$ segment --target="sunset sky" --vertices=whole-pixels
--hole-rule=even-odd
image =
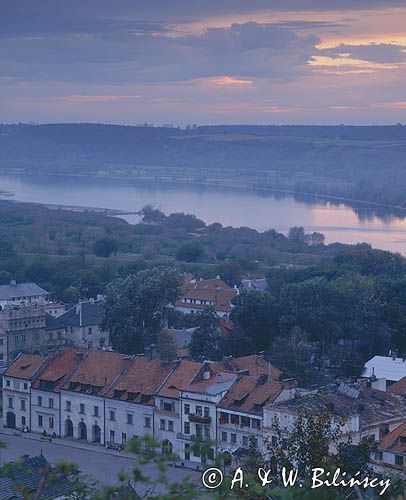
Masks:
[[[406,122],[406,0],[93,0],[0,0],[0,122],[101,122],[135,124],[146,122],[156,124],[262,123],[379,124]]]

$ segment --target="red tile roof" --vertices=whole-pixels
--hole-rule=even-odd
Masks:
[[[247,371],[247,375],[257,377],[261,375],[270,375],[273,380],[278,380],[282,372],[265,359],[263,355],[258,355],[255,354],[236,358],[230,357],[223,358],[223,361],[213,363],[215,369],[217,370],[222,369],[232,371]]]
[[[68,381],[63,387],[64,389],[73,390],[80,392],[91,392],[93,388],[100,390],[108,386],[114,382],[116,378],[124,369],[129,364],[131,357],[113,352],[105,351],[90,351],[85,355],[83,360],[79,366],[74,372]]]
[[[397,453],[406,454],[406,419],[404,422],[392,431],[383,437],[379,444],[378,449],[392,452]]]
[[[108,387],[103,393],[104,396],[122,400],[129,400],[140,403],[150,404],[154,404],[154,396],[160,387],[174,368],[173,364],[165,363],[157,359],[150,360],[140,355],[133,358],[127,368],[114,384]]]
[[[226,312],[231,312],[231,300],[236,296],[237,292],[226,284],[223,280],[219,279],[195,280],[191,279],[190,275],[185,275],[181,290],[181,298],[175,303],[179,307],[184,307],[192,309],[203,309],[209,305],[202,304],[194,304],[183,302],[182,299],[201,300],[211,302],[213,306],[217,311]]]
[[[190,384],[194,377],[198,372],[201,368],[201,363],[186,360],[182,360],[176,363],[177,366],[164,384],[159,391],[157,395],[166,397],[177,398],[180,396],[180,391],[184,390],[185,387]]]
[[[396,382],[391,385],[387,388],[387,392],[391,393],[405,396],[406,394],[406,377],[403,377],[403,378]]]
[[[266,380],[266,375],[258,378],[253,376],[241,375],[233,385],[220,403],[218,407],[238,412],[256,414],[260,414],[264,405],[269,402],[273,402],[284,388],[284,383],[273,380]]]
[[[24,353],[17,357],[17,358],[7,370],[4,375],[17,378],[29,380],[33,378],[38,370],[45,361],[45,358],[43,356],[27,354]]]
[[[83,358],[86,351],[82,349],[63,348],[51,354],[49,359],[41,369],[37,375],[33,384],[33,388],[39,388],[41,385],[41,381],[56,383],[54,389],[57,390],[61,387],[73,370],[79,365]]]

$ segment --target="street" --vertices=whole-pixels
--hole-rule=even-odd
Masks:
[[[52,465],[62,461],[68,461],[77,464],[81,472],[90,478],[102,484],[110,485],[118,482],[117,480],[118,474],[122,471],[128,472],[130,475],[136,464],[136,458],[125,453],[120,454],[108,451],[101,447],[79,444],[58,439],[52,442],[39,440],[36,435],[35,438],[24,436],[18,436],[1,433],[0,440],[6,444],[6,448],[0,450],[1,454],[1,466],[8,462],[18,460],[22,455],[27,454],[34,456],[42,453]],[[180,481],[187,476],[191,476],[198,481],[201,475],[197,472],[193,472],[178,468],[170,468],[168,472],[171,482]],[[142,467],[143,474],[153,478],[158,478],[158,470],[153,463]]]

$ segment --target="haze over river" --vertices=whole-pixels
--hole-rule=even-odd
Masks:
[[[252,190],[235,190],[200,186],[191,184],[179,185],[156,182],[130,181],[115,179],[82,177],[9,175],[0,174],[0,191],[12,192],[14,196],[5,199],[52,204],[110,208],[128,211],[137,211],[150,202],[167,214],[174,212],[192,213],[207,223],[218,222],[236,227],[247,226],[262,231],[272,228],[285,233],[293,226],[303,226],[307,232],[319,231],[325,234],[327,243],[338,242],[348,243],[367,242],[376,247],[406,254],[406,210],[398,212],[362,204],[352,207],[343,202],[309,197],[256,192]],[[131,223],[139,220],[136,215],[123,216]]]

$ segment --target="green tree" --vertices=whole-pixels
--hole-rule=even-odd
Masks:
[[[221,359],[224,353],[224,338],[220,328],[220,322],[214,308],[210,307],[203,310],[197,314],[199,325],[192,335],[191,341],[189,345],[190,352],[194,360],[198,361],[211,360],[217,360]]]
[[[144,351],[145,346],[155,343],[157,334],[162,328],[167,306],[174,303],[178,296],[181,279],[177,269],[164,266],[157,266],[114,281],[107,287],[105,313],[102,328],[110,332],[113,348],[124,353],[140,353]]]
[[[112,254],[116,255],[118,248],[118,244],[115,238],[109,237],[105,237],[95,241],[93,245],[93,250],[96,255],[100,257],[104,257],[109,258]]]
[[[202,256],[204,252],[203,248],[201,244],[197,242],[192,242],[190,243],[185,243],[179,247],[176,253],[176,259],[179,261],[191,262],[195,262]]]
[[[157,335],[156,348],[157,353],[160,359],[165,362],[169,362],[173,361],[177,359],[177,344],[174,335],[167,330],[164,329]]]
[[[257,351],[268,350],[273,339],[278,333],[278,323],[280,312],[279,306],[273,296],[268,293],[254,292],[239,294],[234,300],[234,307],[230,316],[231,321],[241,330],[243,334],[253,342]]]

